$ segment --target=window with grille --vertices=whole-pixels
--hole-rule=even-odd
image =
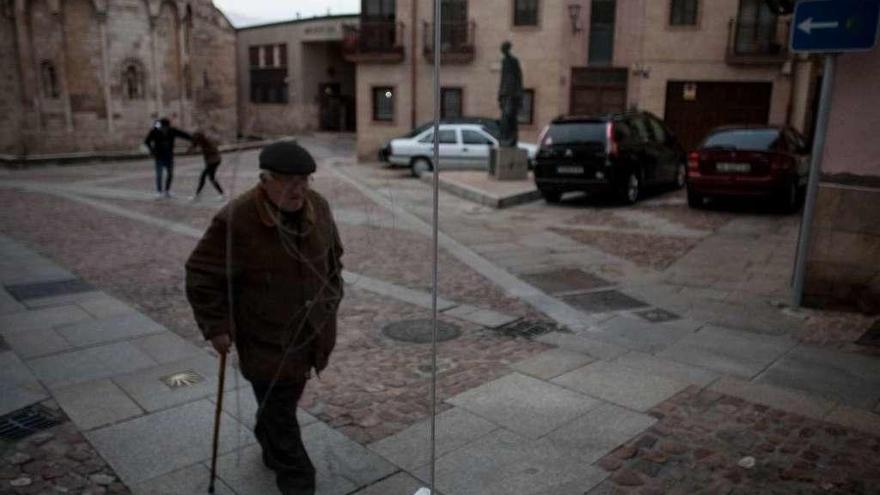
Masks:
[[[514,0],[514,26],[534,26],[538,25],[538,6],[539,0]]]
[[[268,45],[249,46],[250,83],[251,103],[287,103],[289,99],[288,90],[287,44],[270,44]]]
[[[390,87],[374,87],[372,91],[373,106],[373,121],[379,121],[390,122],[394,120],[394,90]]]
[[[693,26],[697,25],[699,0],[671,0],[670,25],[675,26]]]

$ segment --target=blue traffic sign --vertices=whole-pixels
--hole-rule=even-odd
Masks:
[[[791,31],[791,49],[796,52],[819,53],[827,53],[871,50],[877,45],[880,21],[880,0],[802,0],[796,4]]]

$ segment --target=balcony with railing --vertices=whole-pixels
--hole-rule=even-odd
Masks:
[[[404,59],[404,23],[392,21],[370,21],[362,20],[358,25],[344,25],[343,30],[343,52],[346,60],[357,63],[401,63]]]
[[[474,21],[464,22],[441,22],[441,42],[440,49],[441,63],[458,64],[464,64],[473,62],[475,55],[475,35],[476,25]],[[424,22],[423,31],[423,54],[429,61],[433,61],[434,55],[434,23]]]
[[[726,60],[729,65],[776,65],[784,63],[788,58],[788,38],[791,23],[789,19],[778,19],[767,21],[747,21],[730,19],[729,26]]]

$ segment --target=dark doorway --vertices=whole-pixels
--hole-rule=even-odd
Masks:
[[[669,81],[667,87],[665,118],[666,123],[676,134],[685,149],[694,149],[710,130],[720,126],[747,124],[767,124],[769,119],[773,82],[703,82]]]
[[[339,83],[320,83],[319,86],[319,128],[323,131],[342,131],[348,128],[347,120],[348,116],[345,99],[341,94],[341,87]]]
[[[572,79],[569,114],[574,115],[581,115],[586,116],[625,111],[626,106],[628,70],[624,68],[594,68],[573,68],[571,78]]]

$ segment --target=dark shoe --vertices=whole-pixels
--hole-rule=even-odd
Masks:
[[[276,483],[282,495],[314,495],[316,486],[314,473],[310,476],[301,475],[297,476],[287,473],[277,473],[276,479]]]

